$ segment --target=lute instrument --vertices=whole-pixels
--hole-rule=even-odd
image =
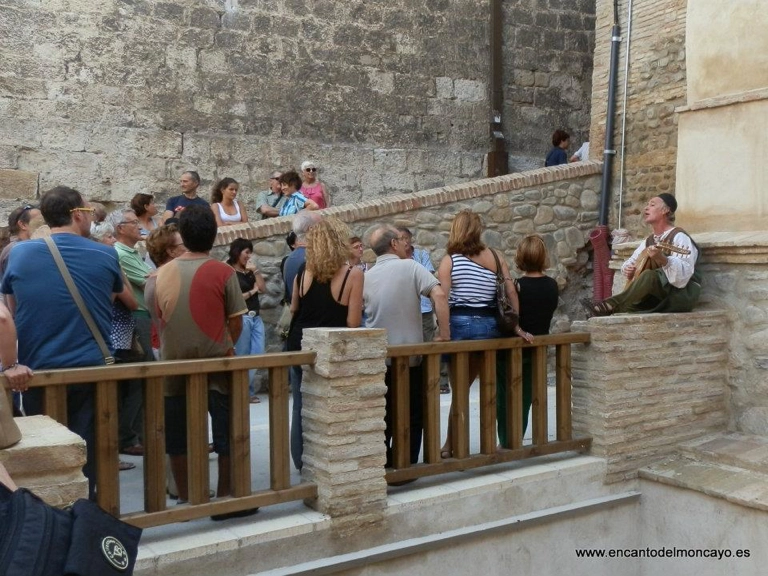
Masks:
[[[640,274],[646,270],[658,267],[650,257],[647,249],[653,246],[661,250],[666,255],[673,253],[684,255],[688,255],[692,252],[688,249],[680,247],[665,241],[660,241],[645,248],[638,259],[635,270],[631,279],[628,280],[626,286],[629,286]]]

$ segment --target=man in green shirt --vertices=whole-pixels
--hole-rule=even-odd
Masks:
[[[120,209],[111,213],[106,220],[114,227],[114,235],[117,241],[114,246],[117,252],[121,269],[128,280],[139,307],[131,313],[135,322],[135,333],[142,350],[138,353],[128,350],[116,350],[115,355],[118,361],[126,362],[149,361],[153,360],[151,344],[151,319],[145,304],[144,287],[151,270],[142,258],[135,246],[141,239],[140,223],[134,211],[129,209]],[[141,435],[143,424],[142,412],[143,396],[143,380],[121,381],[120,388],[119,441],[121,453],[131,455],[142,455]]]

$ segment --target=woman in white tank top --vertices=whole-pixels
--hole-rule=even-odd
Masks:
[[[218,226],[225,226],[235,224],[248,222],[248,218],[245,206],[238,203],[236,199],[240,185],[233,178],[225,178],[216,183],[213,189],[211,197],[211,208],[214,214]]]

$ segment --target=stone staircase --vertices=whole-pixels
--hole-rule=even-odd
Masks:
[[[736,504],[768,512],[768,437],[757,436],[737,433],[720,433],[706,436],[681,444],[675,455],[640,469],[640,478],[695,491]]]

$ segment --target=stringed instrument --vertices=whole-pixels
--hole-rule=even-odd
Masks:
[[[629,286],[640,274],[646,270],[656,268],[657,266],[650,257],[647,250],[652,246],[659,248],[667,256],[671,253],[675,253],[683,255],[688,255],[692,252],[689,250],[664,241],[660,241],[645,248],[638,259],[635,270],[631,279],[628,280],[626,286]]]

